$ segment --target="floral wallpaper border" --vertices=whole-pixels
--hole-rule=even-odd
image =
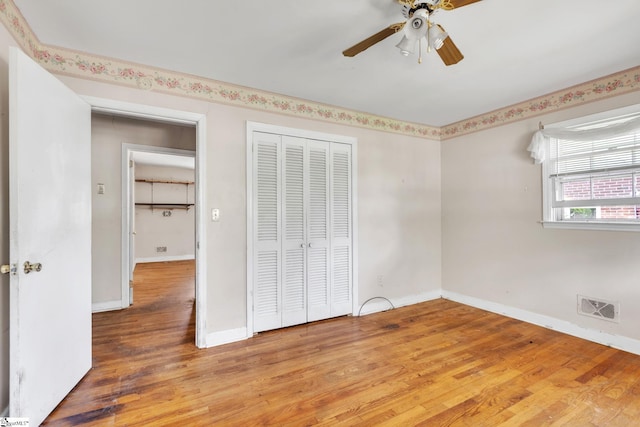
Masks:
[[[280,113],[288,115],[436,140],[443,140],[482,130],[599,99],[640,89],[640,67],[631,69],[488,113],[442,127],[435,127],[407,122],[350,110],[195,76],[98,56],[43,44],[37,38],[12,0],[0,0],[0,20],[12,35],[23,50],[50,72],[153,91],[188,97],[208,101]]]
[[[630,69],[545,95],[508,107],[497,110],[445,126],[441,130],[441,140],[447,139],[528,118],[609,97],[640,90],[640,66]]]

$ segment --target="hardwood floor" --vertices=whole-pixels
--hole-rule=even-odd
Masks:
[[[94,367],[44,423],[49,426],[74,425],[146,426],[151,425],[212,425],[251,426],[255,425],[444,426],[637,426],[640,419],[640,357],[445,300],[438,300],[362,317],[346,317],[264,333],[245,341],[199,351],[194,344],[194,267],[192,262],[141,264],[136,271],[134,284],[136,304],[126,311],[93,314]]]

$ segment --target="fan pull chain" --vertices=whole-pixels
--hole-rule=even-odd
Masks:
[[[422,64],[422,44],[421,39],[418,40],[419,44],[419,52],[418,63],[421,64]]]

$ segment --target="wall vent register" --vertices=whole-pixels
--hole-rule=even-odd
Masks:
[[[617,302],[606,301],[589,297],[578,295],[578,313],[582,315],[593,317],[615,322],[619,322],[619,303]]]

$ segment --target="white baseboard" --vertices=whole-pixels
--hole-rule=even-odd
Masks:
[[[415,304],[441,298],[441,291],[439,290],[399,298],[387,298],[383,296],[373,298],[359,307],[360,315],[367,315],[388,310],[392,308],[390,302],[396,308]],[[358,316],[358,310],[353,314]]]
[[[117,310],[123,309],[121,300],[117,300],[113,301],[108,301],[104,302],[92,303],[92,313],[101,312]]]
[[[640,355],[640,341],[629,337],[614,335],[599,331],[581,327],[570,322],[493,302],[444,290],[437,290],[426,293],[398,298],[391,298],[381,297],[372,299],[361,307],[361,315],[365,315],[385,311],[391,308],[390,301],[396,308],[442,298],[447,299],[463,304],[516,319],[607,346]],[[206,348],[244,340],[248,338],[246,327],[234,329],[210,333],[206,338]]]
[[[206,335],[206,347],[211,347],[230,343],[244,340],[249,338],[247,327],[215,332]],[[389,299],[395,308],[410,305],[441,298],[440,290],[430,292],[406,297]],[[361,315],[370,314],[387,310],[391,308],[390,303],[383,298],[372,300],[363,307],[361,311]],[[359,314],[356,311],[354,315]]]
[[[248,338],[247,333],[247,327],[215,332],[207,334],[206,341],[206,348],[230,343],[244,340]]]
[[[480,299],[448,291],[443,290],[442,295],[443,298],[481,309],[513,318],[580,338],[614,348],[640,355],[640,341],[629,337],[614,335],[600,331],[584,328],[570,322],[493,302]]]
[[[187,254],[185,255],[165,256],[138,258],[135,260],[135,264],[140,263],[165,262],[176,261],[191,260],[195,260],[195,255],[191,254]]]

